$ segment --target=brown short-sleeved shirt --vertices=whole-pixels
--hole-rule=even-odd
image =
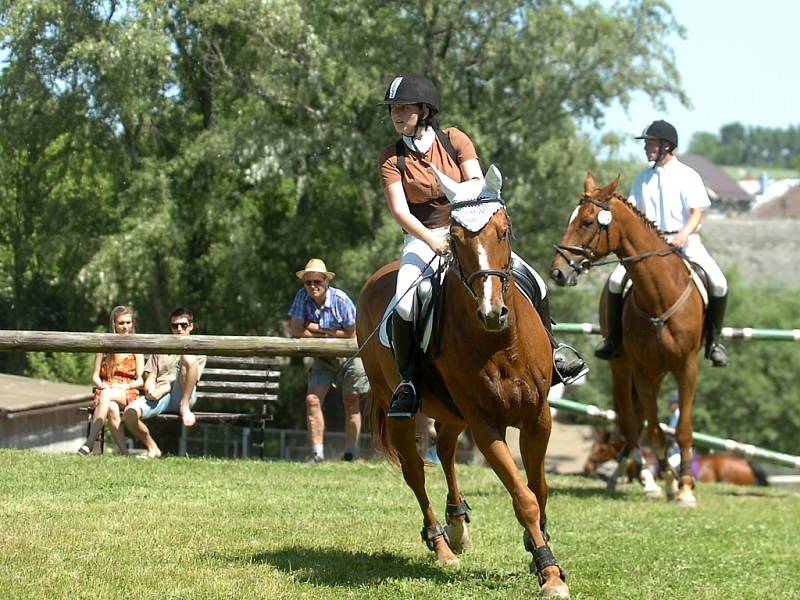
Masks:
[[[381,152],[379,160],[379,171],[383,190],[393,183],[401,181],[411,213],[421,221],[427,228],[445,227],[449,222],[449,203],[428,165],[433,163],[442,173],[459,182],[463,179],[459,165],[467,160],[478,158],[474,145],[466,134],[456,128],[448,128],[443,131],[449,138],[457,154],[458,162],[454,162],[437,137],[429,150],[423,155],[406,148],[405,157],[405,168],[402,177],[397,164],[396,143],[386,146]]]

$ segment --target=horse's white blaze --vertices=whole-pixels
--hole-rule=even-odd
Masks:
[[[569,219],[569,223],[572,223],[576,217],[579,211],[581,205],[577,205],[571,214]]]
[[[481,309],[484,314],[488,314],[491,310],[491,294],[494,277],[483,277],[483,293],[481,299]],[[483,245],[479,242],[477,255],[478,255],[479,270],[486,270],[490,268],[488,261],[488,256]]]

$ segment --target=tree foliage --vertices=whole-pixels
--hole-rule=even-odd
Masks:
[[[692,138],[689,148],[690,153],[701,155],[720,165],[745,165],[759,167],[774,167],[800,169],[800,125],[778,128],[747,126],[734,122],[721,127],[718,133],[698,132]]]
[[[505,176],[504,192],[514,224],[517,251],[544,271],[589,169],[608,180],[629,166],[597,163],[591,143],[578,133],[580,124],[602,123],[605,108],[616,102],[627,106],[634,91],[645,92],[658,107],[669,95],[686,103],[667,38],[682,33],[665,0],[640,0],[612,5],[592,1],[506,0],[351,0],[343,3],[290,0],[103,0],[0,0],[0,247],[0,327],[9,329],[96,330],[114,304],[129,303],[137,310],[140,332],[165,331],[169,309],[183,303],[196,311],[200,333],[255,334],[278,332],[298,283],[293,274],[312,256],[321,256],[337,274],[337,284],[355,297],[370,272],[396,256],[401,236],[383,201],[375,165],[379,149],[397,139],[383,108],[376,106],[393,75],[414,70],[432,77],[440,90],[443,126],[459,126],[475,140],[484,168],[495,162]],[[570,296],[554,293],[555,315],[562,319],[594,314],[594,295]],[[79,362],[36,354],[26,368],[78,380]],[[725,146],[750,146],[747,134],[732,128]],[[0,356],[4,369],[23,372],[22,355]]]

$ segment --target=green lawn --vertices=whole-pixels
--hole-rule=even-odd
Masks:
[[[529,560],[506,492],[488,468],[461,466],[461,486],[473,509],[473,546],[457,569],[437,566],[420,540],[421,516],[398,471],[382,462],[307,464],[170,458],[154,462],[111,456],[87,458],[0,450],[0,597],[28,599],[268,598],[497,599],[536,597],[536,578],[527,572]],[[553,551],[567,572],[573,598],[743,598],[800,598],[800,495],[773,488],[740,488],[700,484],[698,491],[699,506],[693,510],[642,497],[635,485],[610,498],[601,483],[568,476],[552,476],[549,512]],[[440,469],[429,469],[429,492],[437,508],[444,509],[445,488]]]

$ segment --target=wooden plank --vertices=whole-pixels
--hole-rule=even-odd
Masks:
[[[211,368],[205,367],[203,371],[202,377],[215,376],[234,376],[267,379],[271,373],[273,377],[279,377],[280,372],[276,371],[256,370],[233,369],[223,368]]]
[[[198,400],[202,399],[211,400],[218,400],[235,401],[239,400],[250,401],[260,401],[269,402],[278,400],[278,396],[274,394],[253,394],[226,392],[204,392],[198,391],[196,396]]]
[[[223,356],[209,355],[207,358],[209,364],[213,363],[216,364],[240,366],[246,365],[247,366],[263,367],[274,366],[282,366],[287,362],[285,358],[273,356],[269,357],[261,356]]]
[[[274,390],[279,389],[279,382],[257,381],[219,381],[209,380],[205,381],[201,379],[197,385],[198,390],[211,388],[224,389],[236,389],[259,390]]]
[[[126,352],[236,356],[315,356],[332,357],[351,356],[357,351],[356,339],[310,338],[284,338],[269,336],[225,336],[193,335],[187,336],[146,334],[122,335],[106,333],[30,331],[20,330],[0,330],[0,350],[60,352]]]
[[[271,416],[260,413],[228,413],[206,412],[194,412],[197,421],[206,421],[210,420],[223,421],[248,421],[271,420]],[[173,413],[163,413],[151,418],[153,419],[170,420],[180,420],[181,416]]]

